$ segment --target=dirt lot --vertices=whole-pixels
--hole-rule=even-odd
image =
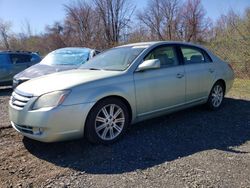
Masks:
[[[84,140],[79,140],[67,142],[50,144],[44,144],[24,138],[10,127],[7,111],[7,105],[11,89],[0,89],[0,187],[250,187],[250,99],[226,98],[222,109],[216,112],[207,111],[204,107],[197,107],[134,125],[123,139],[111,146],[102,146],[92,145]]]

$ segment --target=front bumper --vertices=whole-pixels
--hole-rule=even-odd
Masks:
[[[23,135],[29,138],[43,142],[53,142],[73,139],[82,137],[83,136],[85,121],[88,113],[94,104],[90,103],[81,104],[66,106],[60,105],[59,107],[53,108],[45,108],[37,110],[31,110],[27,107],[20,109],[16,108],[10,101],[9,106],[9,117],[13,128]]]

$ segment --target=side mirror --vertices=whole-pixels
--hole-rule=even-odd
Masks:
[[[150,59],[152,60],[147,60],[142,63],[138,66],[137,70],[136,70],[137,72],[151,69],[156,69],[160,68],[160,60],[158,59]]]

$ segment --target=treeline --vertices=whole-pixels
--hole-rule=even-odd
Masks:
[[[106,49],[113,46],[126,43],[157,40],[169,40],[193,42],[202,44],[207,46],[222,58],[234,62],[250,62],[250,8],[247,6],[245,12],[239,15],[232,10],[225,15],[222,15],[218,20],[214,22],[207,16],[206,11],[202,4],[201,0],[148,0],[146,7],[142,9],[136,8],[135,4],[130,0],[96,0],[90,1],[82,0],[78,0],[65,5],[64,4],[65,12],[64,22],[56,22],[52,25],[46,27],[43,33],[34,35],[28,21],[24,26],[24,32],[18,34],[11,31],[11,23],[0,19],[0,49],[21,50],[39,51],[43,55],[55,49],[67,46],[85,46],[100,49]]]

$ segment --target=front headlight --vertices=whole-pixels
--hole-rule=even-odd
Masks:
[[[42,95],[35,101],[33,105],[32,110],[36,110],[42,108],[50,107],[54,107],[58,106],[63,103],[65,99],[68,95],[70,92],[69,90],[65,90],[63,91],[58,91],[52,92]]]

